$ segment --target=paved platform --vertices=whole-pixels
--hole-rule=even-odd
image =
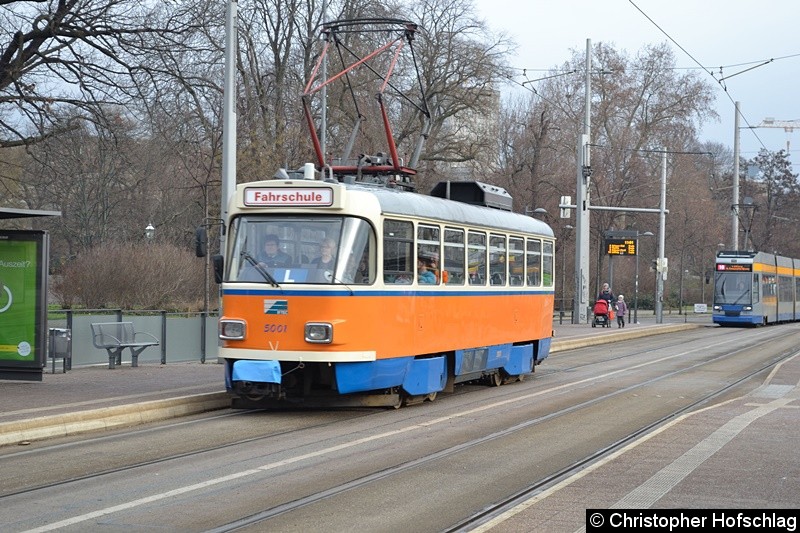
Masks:
[[[572,533],[585,530],[598,530],[587,525],[586,508],[604,510],[590,518],[595,526],[607,525],[612,512],[632,518],[678,516],[680,510],[694,509],[697,517],[706,517],[704,530],[714,525],[713,531],[731,528],[750,517],[775,526],[763,528],[772,531],[794,531],[800,510],[800,462],[796,453],[800,445],[800,425],[797,418],[800,405],[800,354],[777,366],[761,387],[743,396],[687,414],[644,436],[601,461],[546,490],[473,531],[514,532],[540,531]]]
[[[224,391],[223,367],[215,362],[197,363],[141,364],[134,369],[126,360],[123,365],[111,370],[106,365],[77,367],[63,374],[59,365],[53,374],[49,366],[42,382],[0,381],[0,446],[17,444],[34,440],[76,434],[81,432],[132,425],[228,407],[231,401]],[[640,317],[640,324],[629,324],[624,328],[594,328],[587,324],[575,325],[554,321],[554,336],[551,353],[571,349],[710,324],[710,319],[694,318],[687,325],[680,316],[665,316],[662,324],[656,324],[653,316]]]

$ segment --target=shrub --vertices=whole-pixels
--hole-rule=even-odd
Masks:
[[[100,246],[86,252],[65,266],[61,275],[53,279],[52,291],[58,302],[65,308],[80,306],[92,309],[107,308],[185,310],[193,311],[202,307],[204,284],[204,263],[187,250],[168,244],[125,244],[113,243]]]

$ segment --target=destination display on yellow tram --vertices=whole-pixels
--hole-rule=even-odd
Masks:
[[[637,255],[637,243],[636,239],[625,239],[605,238],[606,250],[606,255]]]
[[[752,264],[725,263],[717,263],[716,268],[717,271],[738,272],[752,272]]]

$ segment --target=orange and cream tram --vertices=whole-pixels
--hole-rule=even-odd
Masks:
[[[434,398],[438,392],[452,390],[456,383],[481,379],[496,385],[528,375],[549,355],[554,297],[554,241],[552,229],[542,221],[501,208],[470,204],[511,204],[505,190],[476,182],[455,182],[437,186],[431,196],[385,187],[309,179],[279,179],[238,185],[229,210],[227,252],[215,260],[215,271],[221,283],[222,311],[219,322],[220,356],[225,362],[226,387],[238,407],[362,405],[397,406]]]

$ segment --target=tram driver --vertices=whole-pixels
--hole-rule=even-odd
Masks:
[[[274,268],[286,268],[291,266],[292,261],[289,255],[281,250],[278,236],[274,234],[269,234],[265,237],[263,253],[258,257],[258,261],[265,267]]]

